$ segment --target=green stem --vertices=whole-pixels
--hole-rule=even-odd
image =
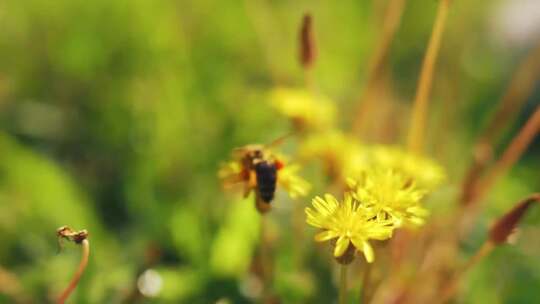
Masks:
[[[347,285],[347,265],[340,264],[340,278],[339,297],[339,304],[344,304],[346,303]]]
[[[368,303],[369,299],[368,289],[370,288],[371,270],[371,264],[366,262],[363,278],[361,289],[361,304],[365,304]]]

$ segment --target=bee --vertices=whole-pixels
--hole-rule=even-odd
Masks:
[[[71,227],[65,226],[59,227],[56,232],[57,238],[58,238],[59,252],[60,252],[63,247],[63,241],[65,240],[73,242],[77,244],[79,244],[89,236],[88,231],[85,229],[79,231],[75,231],[70,228]]]
[[[244,197],[246,197],[253,191],[255,192],[256,204],[257,209],[262,213],[269,211],[275,195],[276,187],[278,180],[278,171],[283,168],[284,164],[276,155],[271,152],[269,148],[277,144],[280,144],[285,137],[282,137],[267,145],[253,144],[238,148],[233,151],[233,155],[240,168],[238,174],[229,175],[225,181],[231,184],[240,183],[244,183]]]

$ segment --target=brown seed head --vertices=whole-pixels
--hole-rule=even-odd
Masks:
[[[73,241],[77,244],[79,244],[84,240],[88,238],[88,232],[86,229],[82,229],[84,230],[79,231],[73,235]]]
[[[535,202],[540,202],[540,193],[536,193],[523,200],[497,221],[491,228],[489,233],[489,237],[490,241],[498,245],[507,242],[508,237],[510,236],[515,229],[525,213],[530,206]]]
[[[300,39],[300,50],[299,59],[302,66],[306,69],[312,67],[314,63],[317,56],[317,53],[313,29],[313,25],[312,16],[308,13],[306,13],[303,18],[301,27],[299,41]]]

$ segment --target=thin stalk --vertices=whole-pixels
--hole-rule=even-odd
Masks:
[[[540,74],[540,43],[538,43],[529,53],[520,64],[517,70],[512,77],[511,81],[504,95],[499,102],[495,113],[480,137],[480,143],[492,143],[502,132],[509,124],[517,114],[532,92]]]
[[[340,265],[340,273],[339,294],[339,304],[345,304],[347,300],[347,266],[349,265],[341,264]]]
[[[473,195],[470,199],[470,203],[481,200],[498,179],[508,171],[517,161],[525,151],[529,145],[539,132],[540,130],[540,106],[538,106],[535,111],[527,121],[526,123],[514,138],[490,171],[486,173],[485,177],[479,181],[477,188],[473,191]]]
[[[474,187],[491,158],[491,152],[495,141],[513,120],[534,88],[534,85],[540,76],[540,44],[539,42],[520,64],[516,72],[515,72],[505,93],[499,102],[496,110],[475,145],[474,150],[475,152],[473,161],[467,172],[462,188],[462,197],[461,201],[464,205],[468,203]]]
[[[303,73],[304,77],[304,83],[306,90],[310,92],[313,95],[315,95],[316,91],[315,83],[314,80],[313,73],[312,69],[308,68],[305,68]]]
[[[361,304],[367,304],[369,300],[369,296],[368,292],[370,288],[371,272],[371,263],[366,262],[363,277],[361,291],[360,300],[361,298]]]
[[[449,10],[450,0],[440,0],[439,3],[437,14],[422,66],[414,102],[411,124],[408,137],[408,147],[411,152],[421,153],[424,145],[424,131],[426,127],[426,120],[428,104],[428,99],[431,89],[435,65],[442,38]]]
[[[58,304],[62,304],[65,302],[76,287],[80,279],[86,268],[88,261],[90,250],[89,240],[85,239],[81,241],[82,250],[82,254],[80,263],[78,268],[69,284],[66,288],[62,293],[57,302]]]
[[[441,303],[445,303],[451,299],[454,296],[458,289],[460,281],[463,277],[466,272],[479,263],[483,259],[491,253],[495,247],[494,243],[488,240],[478,249],[478,250],[466,263],[453,277],[450,281],[446,286],[442,293],[441,299]]]
[[[365,115],[370,112],[374,105],[376,92],[380,86],[378,84],[381,79],[388,56],[391,45],[401,21],[402,14],[404,9],[406,0],[392,0],[387,7],[382,27],[382,33],[374,54],[369,65],[370,66],[366,85],[364,91],[359,99],[359,105],[356,111],[356,116],[353,125],[353,132],[356,133],[360,132],[365,124]]]

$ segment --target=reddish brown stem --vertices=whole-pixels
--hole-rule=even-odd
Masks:
[[[79,266],[68,286],[66,288],[62,293],[57,302],[59,304],[63,304],[65,302],[76,287],[80,279],[86,268],[88,261],[90,251],[89,242],[87,239],[81,240],[82,252],[81,260]]]
[[[536,81],[540,75],[540,44],[539,42],[520,64],[511,81],[505,94],[502,98],[495,113],[481,136],[483,142],[492,143],[502,132],[519,112],[522,106],[535,87]]]
[[[489,231],[489,237],[480,248],[468,261],[462,268],[458,270],[443,290],[441,300],[442,304],[451,299],[458,290],[460,282],[466,272],[477,264],[490,253],[495,247],[506,243],[509,237],[516,228],[526,212],[533,203],[540,202],[540,193],[535,193],[518,202],[516,205],[500,218],[494,224]]]
[[[482,199],[491,187],[493,186],[500,176],[504,175],[516,162],[521,156],[540,130],[540,107],[539,105],[520,131],[514,138],[490,171],[486,173],[485,177],[479,181],[477,186],[470,198],[468,203],[471,204]]]
[[[511,81],[505,93],[498,104],[497,109],[484,130],[480,136],[478,141],[475,145],[473,162],[468,170],[463,183],[461,203],[465,204],[469,203],[476,183],[481,176],[486,166],[491,160],[493,145],[496,140],[500,136],[504,129],[508,127],[534,88],[534,84],[540,75],[540,42],[520,64]]]

